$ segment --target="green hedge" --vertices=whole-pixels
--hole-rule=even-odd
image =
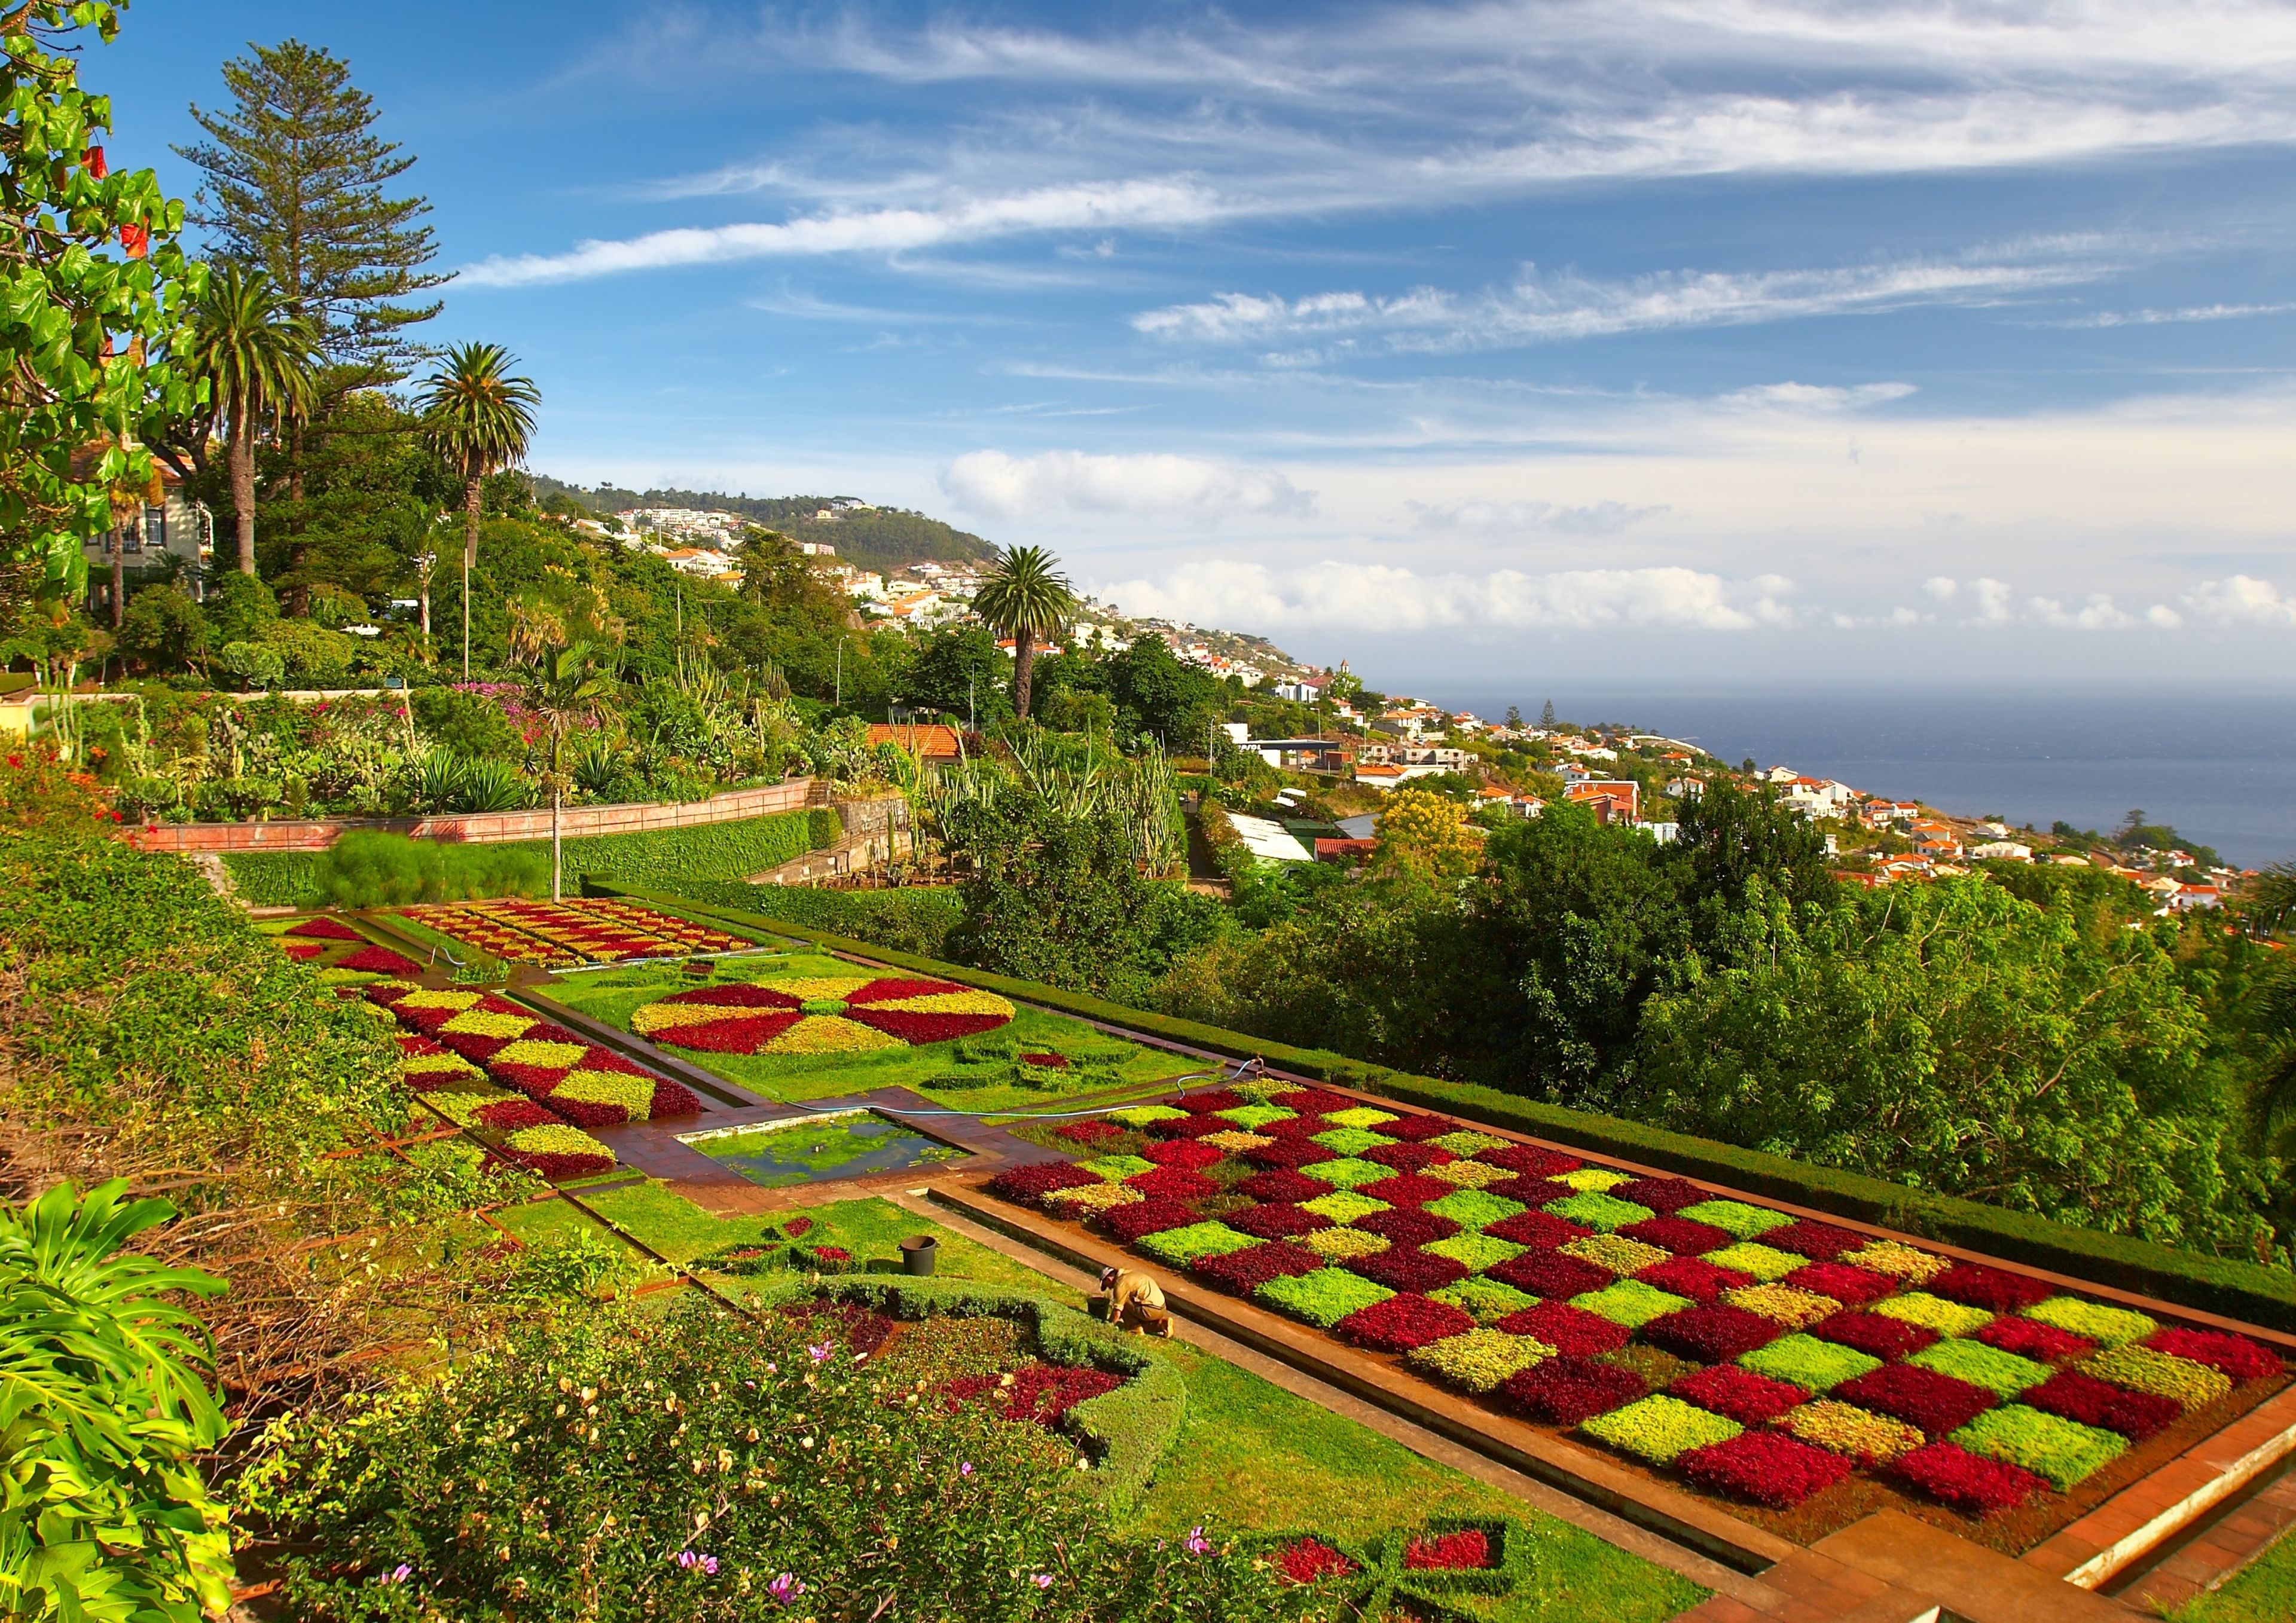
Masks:
[[[754,1299],[767,1305],[812,1293],[860,1305],[894,1319],[914,1321],[937,1316],[1007,1317],[1029,1324],[1046,1361],[1071,1365],[1091,1365],[1128,1377],[1124,1386],[1074,1406],[1061,1424],[1096,1462],[1099,1490],[1118,1515],[1128,1513],[1177,1439],[1186,1416],[1187,1389],[1180,1372],[1144,1338],[1127,1334],[1070,1307],[1027,1292],[961,1280],[921,1279],[866,1274],[824,1278],[816,1283],[795,1275],[754,1292]]]
[[[572,838],[563,840],[563,867],[570,884],[578,875],[592,874],[626,884],[660,887],[694,886],[745,878],[835,842],[843,836],[834,810],[822,807],[668,830]],[[233,852],[222,857],[240,896],[253,906],[316,906],[327,899],[316,883],[316,852]],[[551,848],[547,840],[504,843],[500,850],[539,853],[546,868]]]
[[[807,887],[754,886],[734,882],[711,882],[678,887],[679,897],[719,907],[783,917],[814,929],[933,958],[945,955],[948,939],[964,917],[963,901],[955,887],[911,887],[872,891],[842,891]]]
[[[1460,1112],[1497,1126],[1874,1225],[2274,1328],[2296,1331],[2296,1275],[2251,1262],[2184,1251],[2134,1237],[2070,1226],[2049,1219],[1604,1116],[1528,1100],[1483,1086],[1425,1078],[1319,1050],[1302,1049],[837,936],[791,921],[718,908],[733,919],[798,938],[1232,1057],[1259,1056],[1299,1074],[1437,1110]]]

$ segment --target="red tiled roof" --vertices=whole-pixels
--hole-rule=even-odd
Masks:
[[[873,724],[869,727],[868,742],[872,747],[889,742],[914,754],[921,749],[925,760],[957,759],[963,755],[962,738],[956,729],[944,725],[913,724],[898,725]]]

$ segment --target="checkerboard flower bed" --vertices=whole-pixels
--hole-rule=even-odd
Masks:
[[[554,1183],[610,1171],[616,1163],[613,1156],[602,1143],[581,1129],[562,1123],[554,1122],[520,1128],[504,1139],[503,1154]]]
[[[1780,1510],[1790,1509],[1848,1476],[1853,1466],[1849,1459],[1776,1432],[1747,1432],[1726,1441],[1689,1450],[1677,1457],[1677,1463],[1689,1481],[1705,1489]]]
[[[2194,1330],[1988,1266],[1791,1214],[1677,1178],[1637,1176],[1477,1130],[1301,1090],[1260,1094],[1222,1089],[1125,1123],[1155,1130],[1150,1157],[1103,1153],[1064,1176],[1146,1197],[1099,1212],[1070,1211],[1142,1253],[1535,1423],[1576,1430],[1720,1498],[1784,1511],[1859,1473],[1977,1516],[2084,1481],[2132,1444],[2251,1381],[2281,1375],[2279,1360],[2243,1339]],[[1040,1170],[991,1184],[1022,1203],[1044,1201]],[[1143,1140],[1121,1135],[1096,1146],[1120,1151]]]
[[[658,1043],[697,1051],[747,1054],[823,1053],[936,1043],[993,1030],[1010,1022],[1014,1008],[1001,997],[950,982],[907,978],[851,976],[844,977],[787,977],[778,980],[694,987],[639,1007],[631,1016],[630,1029]]]
[[[358,943],[365,939],[357,931],[334,919],[322,916],[301,922],[288,928],[283,933],[289,937],[325,942]]]
[[[381,946],[370,945],[350,954],[337,961],[333,967],[338,969],[398,976],[410,976],[420,972],[421,965],[399,953]]]
[[[494,1083],[522,1093],[562,1121],[577,1127],[596,1127],[644,1120],[699,1114],[701,1102],[688,1088],[598,1046],[498,996],[422,988],[387,980],[367,988],[366,996],[414,1032],[406,1039],[410,1085],[421,1088],[424,1078],[452,1079],[440,1062],[447,1053],[478,1063]]]
[[[505,899],[408,906],[399,910],[404,915],[434,931],[504,959],[555,966],[583,963],[610,963],[644,957],[735,951],[750,945],[747,940],[640,904],[615,898],[570,898],[557,902]]]
[[[290,957],[300,961],[308,961],[321,956],[327,949],[324,943],[309,941],[283,941],[280,945],[283,953]]]
[[[1054,1190],[1082,1186],[1104,1181],[1070,1163],[1061,1160],[1009,1168],[990,1179],[988,1188],[1001,1198],[1031,1207],[1039,1207],[1045,1195]]]

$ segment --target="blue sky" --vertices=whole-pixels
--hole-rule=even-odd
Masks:
[[[1786,684],[2296,682],[2296,6],[2260,4],[1644,0],[1408,6],[613,4],[578,0],[165,6],[145,0],[85,75],[118,101],[117,161],[154,162],[179,193],[197,180],[166,148],[190,136],[185,102],[219,101],[223,57],[292,34],[345,55],[418,164],[453,283],[435,336],[510,344],[545,393],[535,467],[572,479],[853,496],[932,512],[1003,542],[1044,542],[1123,605],[1269,634],[1307,658],[1353,657],[1398,682],[1616,668],[1622,678]]]

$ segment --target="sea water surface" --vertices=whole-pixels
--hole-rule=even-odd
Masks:
[[[1783,765],[1881,796],[1919,799],[1956,816],[1994,815],[2045,830],[2060,818],[2082,829],[2112,830],[2134,807],[2240,866],[2296,859],[2296,694],[2182,693],[2130,695],[1969,691],[1703,693],[1591,689],[1509,692],[1495,685],[1428,684],[1425,698],[1496,721],[1512,703],[1533,718],[1550,697],[1560,717],[1580,725],[1621,722],[1694,743],[1724,761]]]

